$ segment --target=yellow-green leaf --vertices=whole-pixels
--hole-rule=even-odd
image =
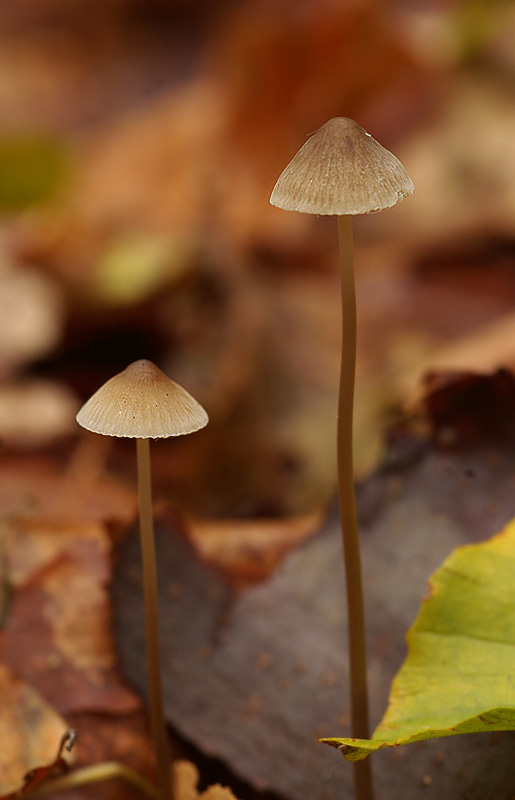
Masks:
[[[130,304],[148,297],[167,281],[178,280],[186,274],[191,264],[191,244],[184,239],[167,235],[160,235],[134,231],[119,235],[112,240],[99,263],[96,278],[96,287],[98,295],[104,302],[118,305],[124,303]]]
[[[69,175],[69,155],[63,142],[49,135],[33,133],[20,133],[0,136],[0,210],[11,212],[18,211],[32,205],[44,203],[53,199],[65,185]]]
[[[421,740],[465,733],[515,729],[515,520],[488,542],[457,548],[430,579],[430,596],[424,601],[418,617],[407,636],[408,656],[392,684],[389,705],[383,719],[370,740],[346,738],[328,738],[320,741],[339,748],[347,760],[360,760],[376,750]]]

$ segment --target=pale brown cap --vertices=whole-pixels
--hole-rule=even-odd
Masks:
[[[414,192],[414,186],[401,162],[380,144],[357,123],[348,118],[338,117],[330,120],[311,136],[282,172],[275,186],[270,199],[271,204],[286,210],[322,215],[352,215],[369,213],[390,207]]]
[[[148,360],[138,360],[127,367],[124,371],[107,381],[82,407],[76,417],[78,424],[90,431],[109,436],[139,438],[162,438],[191,433],[204,427],[208,421],[208,416],[204,409],[186,390],[166,376],[161,370]]]

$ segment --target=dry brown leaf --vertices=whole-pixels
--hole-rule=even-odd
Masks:
[[[425,390],[421,380],[425,373],[432,371],[444,373],[454,371],[489,373],[500,367],[513,368],[515,364],[515,314],[508,314],[497,320],[451,342],[446,346],[435,348],[399,378],[399,388],[400,396],[407,397],[410,404],[416,404],[421,398]]]
[[[4,444],[11,447],[20,445],[36,447],[44,445],[75,430],[75,414],[79,406],[79,402],[71,390],[64,384],[53,381],[35,379],[12,382],[0,387],[0,428]]]
[[[231,520],[210,521],[188,519],[187,524],[188,535],[203,558],[224,569],[237,585],[263,579],[272,572],[287,552],[320,529],[323,519],[323,512],[315,512],[308,515],[281,519]]]
[[[237,253],[251,242],[279,239],[287,232],[307,230],[309,223],[295,215],[280,214],[268,205],[268,196],[281,168],[302,141],[328,117],[343,113],[356,116],[380,138],[394,139],[427,109],[428,95],[433,93],[432,72],[414,56],[400,25],[392,24],[389,13],[370,0],[364,0],[347,8],[311,2],[293,20],[286,4],[247,2],[225,14],[198,53],[197,69],[189,83],[182,80],[143,104],[134,105],[123,115],[113,115],[104,127],[98,129],[83,152],[66,225],[78,233],[73,242],[66,234],[57,242],[53,259],[59,263],[88,264],[80,279],[88,281],[86,270],[94,271],[102,246],[121,230],[171,231],[186,248],[205,240],[212,247],[213,231],[226,249]]]
[[[483,72],[480,78],[477,72],[472,74],[462,73],[449,80],[447,101],[442,102],[438,116],[418,131],[404,147],[403,159],[416,186],[416,193],[412,202],[402,204],[399,210],[399,221],[406,236],[424,243],[445,238],[453,242],[457,237],[496,232],[512,234],[515,209],[515,185],[513,165],[515,161],[515,146],[512,134],[515,118],[510,84],[501,82],[493,73]],[[369,219],[371,226],[382,220]]]
[[[13,792],[20,788],[27,773],[45,764],[54,762],[59,743],[67,729],[66,723],[59,715],[41,696],[37,691],[20,678],[15,676],[5,665],[0,663],[0,796]]]
[[[6,455],[0,458],[0,514],[5,517],[25,518],[32,515],[40,519],[76,519],[96,521],[115,520],[127,525],[134,519],[137,508],[135,489],[125,486],[105,473],[105,461],[111,442],[101,437],[87,437],[82,441],[65,470],[52,457],[28,455]]]
[[[179,800],[235,800],[235,796],[229,788],[216,784],[209,786],[206,790],[201,793],[198,791],[197,786],[200,776],[197,768],[193,763],[185,760],[175,761],[173,766],[175,787],[175,797]]]
[[[208,73],[220,76],[230,108],[224,156],[231,175],[230,189],[221,196],[226,227],[255,240],[279,232],[280,226],[301,228],[309,224],[295,215],[272,213],[267,203],[268,196],[281,170],[308,135],[329,118],[343,114],[356,118],[379,138],[393,140],[398,132],[427,111],[435,86],[434,71],[422,66],[403,33],[401,15],[372,0],[362,0],[358,3],[336,4],[330,0],[306,3],[293,14],[289,3],[270,0],[263,2],[243,2],[228,15],[208,45],[205,60]]]
[[[226,97],[216,82],[201,80],[173,94],[169,94],[116,122],[94,141],[86,155],[79,178],[75,203],[79,217],[104,230],[114,227],[133,225],[155,231],[172,230],[188,242],[192,234],[201,226],[211,196],[222,179],[220,149],[227,117]]]
[[[12,521],[6,525],[3,559],[4,578],[14,590],[5,614],[6,620],[0,636],[3,657],[16,672],[42,691],[47,699],[61,712],[99,710],[109,713],[130,713],[138,707],[138,698],[120,683],[116,670],[115,657],[110,628],[110,608],[107,586],[110,576],[110,539],[103,525],[90,522],[52,522],[33,520]]]
[[[78,741],[74,753],[75,757],[74,769],[80,770],[95,765],[99,766],[106,762],[126,765],[151,781],[155,781],[155,756],[149,731],[148,718],[142,709],[134,714],[119,716],[101,713],[88,713],[69,716],[69,721],[78,732]],[[97,796],[105,800],[142,800],[142,794],[124,780],[106,780],[96,786]],[[83,795],[77,785],[77,797],[91,798],[91,789],[84,788]]]

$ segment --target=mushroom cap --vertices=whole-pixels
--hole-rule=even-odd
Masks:
[[[401,162],[389,151],[381,145],[357,123],[348,118],[338,117],[330,120],[311,136],[282,172],[273,190],[270,200],[271,204],[286,210],[321,215],[354,215],[379,211],[392,206],[414,192],[414,186]]]
[[[77,422],[87,430],[100,434],[119,437],[142,438],[162,438],[191,433],[204,427],[208,421],[207,414],[201,405],[182,387],[170,379],[156,366],[151,362],[143,359],[132,363],[123,371],[106,382],[82,407],[76,417]]]

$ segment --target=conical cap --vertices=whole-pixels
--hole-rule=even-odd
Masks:
[[[380,144],[357,123],[347,118],[339,117],[330,120],[311,136],[283,171],[275,186],[270,199],[271,204],[286,210],[322,215],[352,215],[369,213],[390,207],[414,192],[414,186],[401,162]]]
[[[161,370],[148,360],[140,360],[133,363],[122,372],[109,380],[83,405],[76,417],[78,423],[87,430],[100,434],[119,437],[144,438],[162,438],[191,433],[205,426],[209,419],[204,409],[186,390],[166,376]]]

